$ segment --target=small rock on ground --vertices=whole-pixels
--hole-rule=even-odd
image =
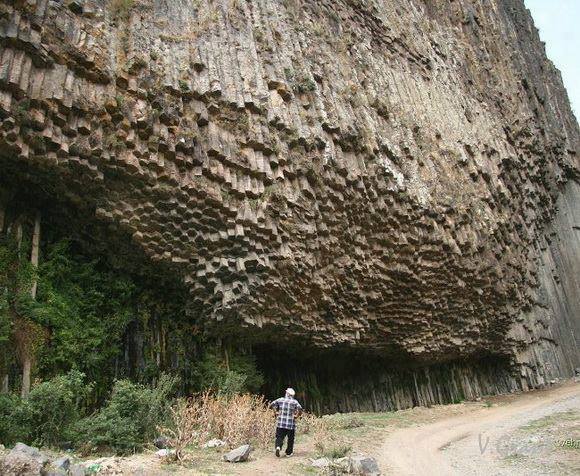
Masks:
[[[234,463],[247,461],[251,451],[250,445],[243,445],[235,449],[224,455],[224,460],[230,462]]]
[[[154,453],[159,457],[167,457],[171,455],[175,454],[175,450],[171,449],[162,449]]]
[[[155,438],[153,442],[154,446],[158,448],[159,449],[166,449],[170,446],[168,438],[164,436],[160,436],[156,438]]]
[[[70,458],[66,456],[57,459],[53,461],[50,465],[47,475],[50,476],[68,476],[70,467],[71,467]]]
[[[366,456],[355,456],[350,458],[350,472],[353,474],[368,476],[378,476],[380,472],[377,461],[374,458]]]
[[[226,442],[219,439],[213,439],[211,440],[210,440],[203,445],[204,448],[212,448],[221,447],[226,445]]]
[[[325,468],[330,466],[331,464],[331,460],[327,458],[323,457],[325,458],[320,458],[311,460],[311,465],[316,468]]]
[[[313,460],[311,460],[311,465],[316,468],[321,469],[327,469],[331,468],[335,472],[350,474],[354,474],[362,476],[377,476],[381,474],[377,463],[374,458],[366,456],[353,456],[351,457],[345,457],[332,460],[326,457]]]

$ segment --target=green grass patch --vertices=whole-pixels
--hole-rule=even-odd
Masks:
[[[522,430],[531,431],[542,429],[552,426],[556,425],[562,422],[579,420],[580,416],[579,412],[572,410],[568,411],[562,412],[554,414],[532,421],[525,425],[521,427]]]
[[[362,421],[368,426],[381,427],[379,428],[390,426],[409,426],[412,422],[412,415],[408,412],[402,409],[401,411],[374,413],[361,413],[357,414]]]
[[[335,445],[324,447],[318,447],[319,451],[319,455],[322,457],[326,457],[330,459],[337,459],[345,457],[352,452],[352,446],[347,444],[338,444],[340,445]]]

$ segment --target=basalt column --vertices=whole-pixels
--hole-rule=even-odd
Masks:
[[[417,405],[438,392],[452,401],[458,385],[490,393],[534,386],[571,374],[580,363],[579,345],[578,156],[580,133],[559,74],[547,57],[523,0],[463,0],[433,2],[424,0],[127,0],[1,1],[0,6],[0,183],[12,189],[28,183],[82,209],[104,226],[130,237],[135,252],[171,270],[188,289],[187,311],[206,334],[246,348],[303,349],[312,355],[349,354],[364,368],[366,357],[376,362],[368,386],[358,378],[337,392],[375,392],[377,401],[424,384],[430,388],[398,400]],[[431,384],[426,369],[440,369],[436,383]],[[377,383],[382,368],[392,389]],[[312,369],[315,375],[332,375],[332,369]]]

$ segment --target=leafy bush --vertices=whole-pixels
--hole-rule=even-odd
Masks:
[[[165,422],[169,414],[172,401],[171,396],[177,383],[177,379],[166,375],[162,375],[156,388],[149,388],[123,379],[115,382],[111,396],[104,406],[95,414],[81,420],[75,425],[75,442],[86,450],[111,449],[119,454],[125,454],[141,450],[144,443],[152,439],[156,434],[157,428]]]
[[[34,320],[35,303],[31,295],[31,289],[37,278],[37,269],[31,263],[21,249],[28,249],[27,243],[20,243],[11,237],[0,236],[0,378],[7,374],[12,360],[17,356],[21,361],[25,358],[33,360],[44,341],[45,334],[43,329]]]
[[[5,444],[21,440],[37,445],[54,445],[68,438],[71,426],[79,419],[84,400],[92,387],[84,382],[84,374],[77,371],[72,371],[65,375],[58,376],[34,386],[27,399],[23,400],[13,395],[2,395],[0,399],[0,440]]]
[[[85,453],[90,453],[94,451],[106,450],[110,448],[119,454],[125,454],[139,450],[142,446],[143,441],[139,434],[139,429],[138,424],[132,417],[124,417],[111,411],[103,410],[94,415],[80,421],[75,425],[74,438],[75,446]]]
[[[263,384],[264,380],[263,376],[257,369],[255,357],[250,355],[239,355],[235,354],[230,357],[228,365],[218,356],[216,352],[207,352],[200,361],[195,372],[199,383],[200,390],[214,390],[221,395],[233,395],[247,391],[254,392],[258,391]]]
[[[135,318],[136,287],[127,277],[117,275],[106,269],[102,270],[97,261],[84,261],[71,252],[69,243],[62,241],[50,246],[39,270],[40,275],[38,303],[35,313],[36,320],[51,330],[51,344],[44,349],[39,360],[39,373],[43,375],[55,375],[68,371],[73,365],[85,373],[90,380],[95,382],[96,399],[100,400],[109,392],[113,379],[111,370],[115,359],[120,353],[123,336],[130,321]]]
[[[102,262],[82,256],[72,251],[70,242],[60,241],[46,245],[39,269],[35,268],[21,250],[29,248],[26,242],[19,246],[15,239],[0,236],[0,374],[8,372],[11,362],[22,353],[32,354],[35,361],[35,372],[44,378],[66,373],[73,368],[79,369],[91,381],[95,382],[95,398],[100,401],[110,390],[113,379],[113,363],[122,351],[123,337],[130,322],[139,318],[138,305],[143,302],[139,287],[125,274],[112,271]],[[36,300],[32,299],[30,291],[33,282],[38,282],[38,292]],[[50,329],[50,345],[43,346],[47,336],[46,329]]]
[[[15,395],[9,394],[0,394],[0,443],[7,445],[11,445],[18,440],[22,440],[24,435],[25,431],[19,423],[15,421],[14,416],[15,411],[17,410],[21,403],[20,398]]]
[[[24,401],[21,407],[21,417],[23,424],[29,428],[31,440],[38,445],[53,445],[61,441],[66,436],[71,425],[79,419],[83,402],[90,392],[91,386],[84,383],[85,375],[79,371],[73,370],[67,374],[55,377],[34,387],[31,391],[28,399]]]

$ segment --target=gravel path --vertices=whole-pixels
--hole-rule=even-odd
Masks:
[[[572,438],[579,439],[580,384],[568,383],[559,387],[541,391],[537,391],[504,398],[500,403],[489,408],[482,408],[468,414],[442,420],[435,423],[397,430],[388,436],[380,452],[380,466],[386,474],[410,475],[486,475],[580,474],[580,450],[568,449],[558,449],[554,443],[559,439]]]

